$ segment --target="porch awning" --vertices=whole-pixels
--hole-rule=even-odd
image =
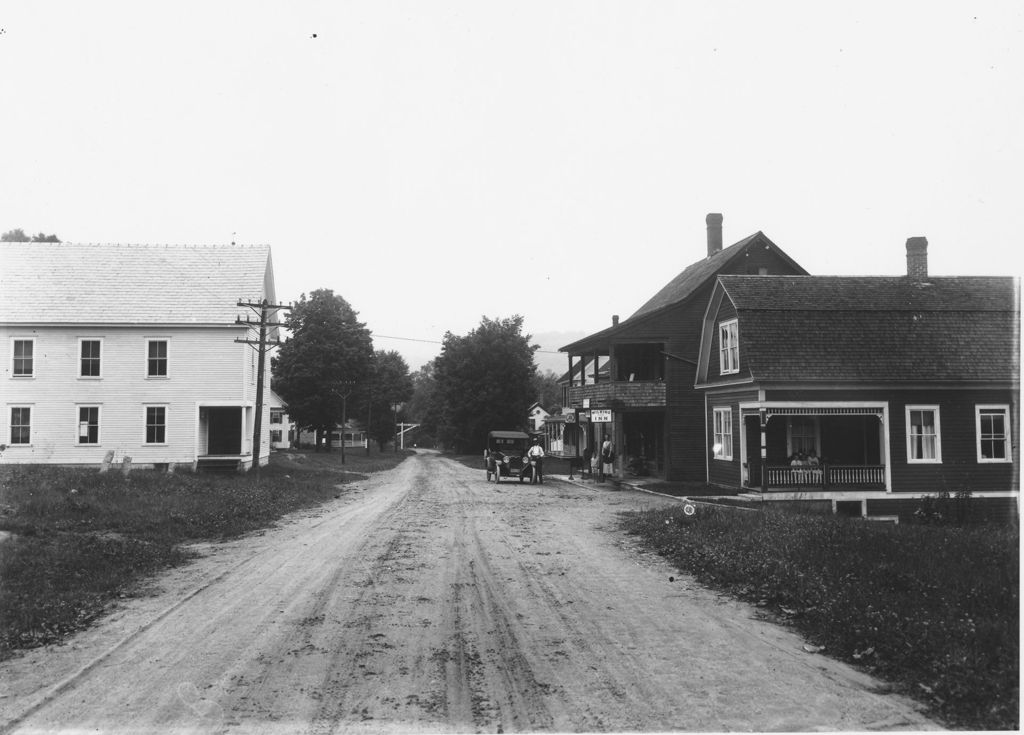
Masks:
[[[775,416],[824,416],[863,415],[874,416],[880,419],[885,415],[881,406],[786,406],[767,406],[762,409],[766,412],[766,419]],[[762,408],[757,407],[743,407],[743,416],[758,416]]]

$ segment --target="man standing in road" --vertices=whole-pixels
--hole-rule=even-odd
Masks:
[[[533,437],[532,444],[527,453],[528,459],[535,462],[535,471],[534,475],[531,479],[531,483],[535,482],[542,483],[543,476],[542,467],[543,459],[545,455],[543,448],[540,444],[538,437]]]

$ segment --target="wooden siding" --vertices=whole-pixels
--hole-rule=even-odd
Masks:
[[[72,464],[97,464],[112,450],[116,461],[131,455],[134,464],[191,463],[197,454],[198,404],[242,405],[255,402],[255,353],[250,346],[233,342],[236,337],[245,337],[244,328],[209,328],[109,327],[74,327],[0,328],[0,382],[3,386],[3,421],[0,427],[0,443],[10,444],[10,405],[30,405],[32,409],[32,441],[30,446],[9,446],[3,454],[4,462]],[[102,339],[102,378],[96,379],[79,378],[79,339],[83,337]],[[33,378],[11,377],[11,340],[25,337],[35,338]],[[167,407],[166,445],[145,445],[145,406],[153,403]],[[77,444],[77,406],[95,405],[100,407],[99,444]],[[168,373],[166,378],[148,378],[146,340],[156,338],[168,341]],[[269,456],[269,405],[264,405],[262,456]],[[250,409],[242,448],[247,451],[251,442],[252,418]],[[269,368],[265,394],[269,394]]]
[[[757,391],[746,390],[730,393],[720,393],[707,396],[706,412],[704,416],[706,421],[706,444],[708,448],[707,461],[707,480],[710,484],[737,488],[742,486],[742,468],[746,458],[743,454],[745,447],[741,440],[744,430],[738,404],[756,401],[758,397]],[[714,444],[714,424],[713,420],[714,408],[730,407],[732,416],[732,426],[733,448],[732,460],[715,459],[710,451]],[[748,453],[753,450],[756,456],[760,457],[760,446],[753,449],[746,448]]]
[[[770,390],[766,392],[766,401],[874,401],[887,403],[889,411],[888,462],[891,466],[892,492],[931,493],[969,489],[976,493],[990,491],[1019,491],[1019,456],[1020,427],[1018,419],[1019,394],[1011,389],[906,389],[820,390]],[[924,406],[938,406],[940,415],[941,463],[908,463],[905,409],[907,405]],[[1011,462],[997,463],[978,463],[975,408],[979,405],[1009,405]]]

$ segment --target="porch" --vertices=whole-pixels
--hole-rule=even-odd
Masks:
[[[890,488],[891,478],[887,447],[888,425],[888,405],[883,403],[839,402],[765,402],[739,405],[743,423],[741,455],[743,459],[742,487],[763,492],[798,492],[885,491]]]
[[[767,486],[764,490],[781,490],[804,489],[827,490],[831,488],[852,489],[885,489],[886,466],[882,465],[831,465],[826,462],[817,467],[767,466]]]

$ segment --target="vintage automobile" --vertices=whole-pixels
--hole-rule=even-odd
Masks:
[[[491,480],[492,474],[496,482],[500,482],[502,478],[517,477],[521,483],[529,473],[529,464],[524,460],[530,444],[530,438],[527,433],[519,431],[492,431],[488,433],[486,449],[484,453],[487,481]]]

